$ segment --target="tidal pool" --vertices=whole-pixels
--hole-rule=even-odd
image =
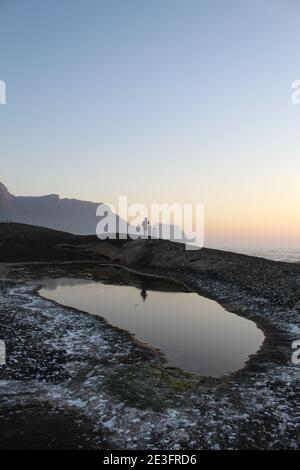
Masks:
[[[128,273],[120,269],[108,268],[99,274],[99,280],[61,279],[49,280],[40,291],[41,296],[67,306],[103,317],[111,324],[131,332],[140,340],[160,349],[164,354],[169,364],[197,374],[217,377],[242,368],[249,356],[258,351],[265,337],[255,323],[225,310],[219,303],[199,295],[174,282]]]

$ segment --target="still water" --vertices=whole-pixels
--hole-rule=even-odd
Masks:
[[[90,281],[74,279],[66,279],[50,280],[39,293],[46,298],[57,302],[104,318],[111,324],[135,334],[137,339],[160,349],[164,354],[170,365],[179,367],[190,372],[217,377],[241,368],[250,355],[258,351],[264,339],[263,333],[253,322],[227,311],[215,301],[206,298],[186,289],[179,284],[138,275],[126,274],[124,270],[108,268],[97,281]]]

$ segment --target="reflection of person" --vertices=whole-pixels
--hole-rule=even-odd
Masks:
[[[145,287],[142,287],[141,292],[140,294],[143,299],[143,301],[145,301],[147,297],[148,293],[147,295],[147,291]]]

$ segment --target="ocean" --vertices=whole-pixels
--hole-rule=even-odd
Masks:
[[[253,256],[261,257],[272,260],[293,263],[300,263],[300,249],[286,249],[255,247],[241,247],[237,248],[229,247],[221,247],[222,250],[234,252],[248,255]]]

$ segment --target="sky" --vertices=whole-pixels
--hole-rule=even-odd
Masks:
[[[7,104],[0,106],[0,179],[14,195],[42,195],[50,193],[117,205],[118,195],[127,195],[131,203],[202,203],[205,207],[206,245],[211,246],[241,246],[300,247],[300,106],[291,104],[291,83],[300,79],[300,6],[298,0],[226,0],[80,0],[0,0],[0,79],[6,82]]]

